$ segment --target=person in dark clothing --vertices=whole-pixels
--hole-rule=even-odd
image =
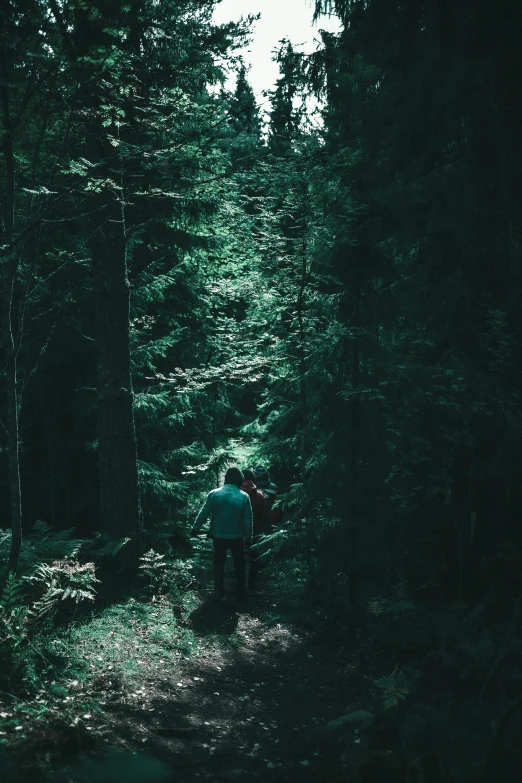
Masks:
[[[237,467],[231,467],[226,472],[224,486],[209,493],[197,517],[191,534],[195,536],[210,516],[210,535],[213,539],[214,581],[214,598],[220,601],[224,594],[224,574],[227,552],[229,548],[234,562],[238,600],[242,600],[246,597],[245,582],[246,569],[245,556],[245,542],[250,543],[253,535],[252,518],[252,508],[249,495],[240,488],[243,481],[243,475]]]
[[[253,544],[258,543],[262,534],[267,532],[270,520],[269,511],[263,493],[259,491],[254,481],[255,475],[253,471],[249,469],[245,469],[243,473],[245,479],[240,488],[249,494],[252,508],[253,518]],[[263,566],[262,558],[256,548],[250,549],[250,569],[248,581],[248,585],[249,589],[255,589],[258,572]]]
[[[271,482],[267,488],[263,490],[263,493],[269,513],[270,522],[270,526],[278,527],[281,522],[283,513],[281,508],[275,505],[277,499],[278,489],[276,485]]]
[[[259,465],[255,468],[254,475],[254,481],[258,489],[262,490],[269,486],[270,482],[270,478],[267,470],[263,465]]]
[[[263,493],[259,491],[254,481],[254,476],[253,471],[246,469],[243,473],[244,480],[240,488],[249,495],[252,509],[253,521],[253,533],[254,537],[265,531],[267,525],[269,521],[269,517],[268,508]]]

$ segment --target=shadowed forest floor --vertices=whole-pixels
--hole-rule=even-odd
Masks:
[[[343,655],[317,643],[282,623],[269,628],[262,620],[263,610],[271,608],[272,595],[254,598],[239,612],[233,601],[217,606],[203,602],[193,614],[194,631],[199,634],[229,634],[236,642],[227,649],[209,646],[196,660],[165,664],[160,677],[149,676],[142,684],[143,692],[125,696],[112,706],[111,730],[116,744],[134,750],[146,746],[148,752],[178,770],[178,781],[257,778],[261,780],[302,779],[304,768],[316,772],[323,764],[317,736],[317,727],[347,710],[341,684],[347,685]]]
[[[2,707],[9,756],[19,759],[20,771],[7,770],[0,781],[28,780],[76,783],[126,780],[135,783],[176,780],[180,783],[207,780],[301,781],[324,776],[330,764],[329,781],[367,754],[373,741],[356,727],[338,737],[326,738],[320,727],[351,710],[371,708],[371,698],[351,656],[346,630],[337,639],[318,633],[322,618],[316,616],[313,634],[285,618],[292,601],[274,586],[272,574],[262,573],[261,590],[239,605],[229,593],[221,604],[210,603],[207,588],[184,592],[182,607],[168,595],[148,604],[133,600],[105,609],[86,624],[78,624],[66,640],[56,640],[56,646],[70,645],[60,654],[65,662],[60,682],[52,681],[35,702]],[[199,587],[209,587],[210,568],[208,561],[196,578]],[[228,563],[228,590],[232,590],[232,566]],[[40,717],[34,712],[40,704]]]

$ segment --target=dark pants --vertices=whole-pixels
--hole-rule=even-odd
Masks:
[[[230,549],[234,563],[236,582],[236,589],[237,595],[240,599],[245,596],[245,550],[243,538],[233,539],[213,538],[213,545],[214,575],[214,589],[220,593],[224,593],[224,573],[227,550]]]

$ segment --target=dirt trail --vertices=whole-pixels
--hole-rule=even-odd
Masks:
[[[167,602],[151,612],[148,622],[141,622],[126,611],[127,640],[109,625],[88,665],[92,675],[81,685],[69,683],[71,696],[62,700],[68,711],[52,740],[52,725],[44,718],[39,745],[36,730],[32,735],[32,745],[18,748],[26,775],[21,779],[41,783],[196,783],[200,781],[264,781],[271,783],[318,780],[346,780],[347,770],[371,751],[371,737],[354,729],[328,737],[321,730],[326,723],[352,710],[369,709],[369,694],[353,657],[353,639],[347,631],[312,633],[285,622],[281,604],[285,601],[268,574],[261,574],[261,591],[239,604],[229,594],[219,605],[211,602],[207,591],[191,592],[191,613],[178,615],[172,629],[184,627],[194,643],[195,652],[163,654],[154,645],[154,635],[177,607]],[[73,696],[80,686],[90,693],[95,714],[82,716],[74,705],[81,695]],[[119,677],[108,658],[117,648],[123,655],[118,666],[135,665],[133,676]],[[44,757],[48,759],[51,740],[55,744],[49,760],[56,773],[35,774]],[[122,754],[110,766],[104,758],[112,752]],[[64,738],[64,730],[69,736],[69,750],[64,750]],[[0,783],[5,782],[0,768]]]
[[[113,729],[122,747],[147,752],[177,772],[176,779],[180,783],[192,783],[199,780],[225,780],[302,781],[324,770],[325,759],[319,727],[347,711],[346,694],[350,678],[343,652],[280,623],[268,628],[260,619],[260,614],[270,606],[274,597],[266,592],[249,598],[243,605],[228,599],[218,605],[203,601],[191,618],[195,633],[234,633],[238,643],[229,650],[213,649],[200,658],[177,665],[173,672],[167,664],[162,677],[143,682],[143,693],[112,705]]]

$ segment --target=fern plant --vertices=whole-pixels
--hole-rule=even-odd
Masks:
[[[124,546],[129,543],[131,539],[127,537],[116,540],[109,539],[106,535],[97,532],[90,542],[84,543],[83,550],[89,557],[95,561],[115,557]]]
[[[386,614],[396,617],[409,610],[415,609],[415,604],[409,598],[407,586],[404,582],[398,582],[393,588],[389,597],[379,596],[369,601],[368,608],[369,615],[378,616]]]
[[[398,706],[401,701],[405,700],[415,685],[415,681],[422,676],[422,672],[402,667],[396,665],[391,675],[385,675],[373,680],[373,684],[380,689],[382,703],[385,710]]]
[[[23,579],[37,589],[40,597],[32,603],[28,612],[29,618],[29,625],[37,624],[45,618],[54,617],[62,601],[69,599],[73,600],[78,604],[83,601],[95,599],[95,584],[100,582],[95,575],[95,567],[93,563],[82,564],[75,560],[65,559],[49,564],[41,563],[30,576],[23,577]]]
[[[18,574],[23,576],[31,573],[37,565],[43,562],[49,563],[66,558],[76,558],[83,544],[82,540],[74,537],[74,528],[57,531],[53,530],[46,522],[39,520],[33,526],[23,540],[18,567]],[[7,563],[11,542],[11,531],[0,531],[0,560]]]
[[[165,556],[156,552],[152,548],[140,558],[141,562],[139,568],[142,572],[142,575],[149,578],[149,586],[153,592],[158,592],[165,583],[167,564],[165,561]]]
[[[82,546],[82,540],[74,537],[74,528],[57,531],[52,529],[46,522],[39,520],[33,526],[22,547],[20,562],[23,572],[31,571],[39,562],[53,562],[65,558],[76,558]]]
[[[24,584],[11,571],[8,575],[6,582],[0,601],[0,644],[5,645],[9,648],[14,649],[19,646],[24,635],[24,628],[26,616],[28,609],[25,603]]]
[[[292,529],[280,529],[275,531],[261,536],[258,542],[252,545],[252,551],[258,551],[261,556],[266,559],[271,559],[281,552],[286,544],[294,538]]]
[[[21,663],[27,663],[27,616],[28,610],[23,582],[10,571],[7,577],[3,592],[0,601],[0,676],[9,678],[15,670],[21,668],[25,671],[26,667],[20,667]]]
[[[0,601],[0,611],[4,616],[8,616],[23,604],[24,596],[24,587],[23,582],[19,579],[11,572],[9,572],[3,592]]]
[[[9,680],[14,674],[36,683],[38,679],[36,675],[36,660],[41,656],[40,643],[34,638],[49,631],[51,625],[64,601],[73,601],[76,607],[81,602],[95,599],[95,584],[99,582],[95,575],[95,567],[93,563],[82,564],[70,558],[66,558],[50,563],[40,562],[31,574],[20,578],[9,572],[0,601],[0,678]]]

